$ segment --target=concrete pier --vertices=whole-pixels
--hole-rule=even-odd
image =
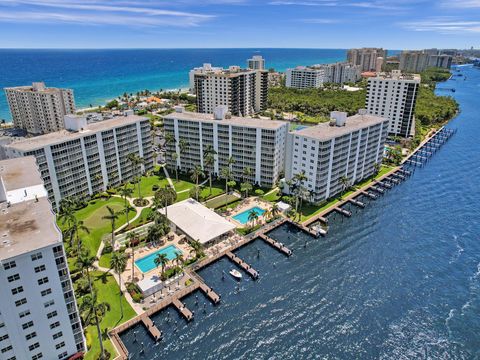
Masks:
[[[257,280],[259,275],[257,271],[244,261],[233,253],[229,251],[226,254],[227,257],[236,264],[244,270],[249,275],[253,278],[251,279]]]
[[[172,302],[172,304],[180,313],[187,321],[191,321],[193,318],[193,313],[178,299],[174,299]]]

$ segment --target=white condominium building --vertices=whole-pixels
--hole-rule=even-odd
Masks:
[[[307,67],[303,66],[299,66],[292,69],[286,69],[286,87],[301,89],[312,88],[318,88],[322,87],[325,82],[327,82],[327,76],[326,71],[324,67],[317,66]]]
[[[55,218],[34,157],[27,157],[19,159],[0,161],[0,232],[2,239],[0,246],[0,284],[2,294],[0,304],[0,358],[12,360],[37,359],[66,359],[86,349],[80,318],[75,299],[62,241],[62,234],[56,223]]]
[[[310,88],[321,88],[325,82],[334,83],[356,82],[361,79],[361,73],[360,66],[342,62],[337,62],[339,63],[314,65],[309,67],[301,66],[291,69],[286,69],[286,86],[289,87],[301,89]]]
[[[360,48],[358,49],[352,49],[348,50],[347,55],[347,61],[355,65],[359,65],[362,71],[377,71],[378,63],[377,58],[387,59],[387,51],[381,48]]]
[[[177,153],[177,159],[170,155],[167,156],[167,164],[170,169],[178,168],[181,172],[187,172],[196,166],[200,166],[207,171],[213,171],[214,176],[219,176],[222,168],[228,167],[228,161],[230,157],[236,161],[231,167],[233,178],[237,181],[247,180],[252,183],[267,187],[273,186],[279,178],[284,166],[284,149],[285,139],[289,126],[287,122],[239,117],[225,117],[226,108],[220,108],[215,110],[215,115],[186,112],[181,109],[164,117],[164,128],[166,134],[171,134],[175,139],[175,143],[168,144],[167,154]],[[209,170],[204,163],[205,149],[210,146],[216,153],[213,168]],[[251,170],[251,176],[244,177],[243,172],[248,166]],[[182,152],[180,145],[182,141],[188,143],[187,149]]]
[[[452,62],[452,55],[439,54],[438,50],[434,49],[427,49],[429,50],[415,51],[403,51],[400,55],[400,60],[399,69],[405,72],[422,72],[428,68],[435,67],[441,68],[450,69]]]
[[[202,67],[197,67],[189,71],[189,89],[191,93],[195,94],[195,74],[209,73],[211,72],[220,71],[223,69],[220,67],[214,67],[209,63],[204,63]]]
[[[194,71],[194,86],[196,98],[197,111],[201,113],[212,113],[217,106],[226,105],[230,113],[237,116],[245,116],[252,115],[265,109],[266,107],[268,92],[268,71],[264,70],[260,70],[242,69],[237,66],[231,66],[227,69],[223,69],[210,71]]]
[[[132,115],[115,117],[109,120],[87,124],[86,118],[77,116],[71,115],[65,117],[66,129],[61,131],[31,138],[16,141],[5,146],[4,150],[9,158],[34,155],[36,159],[51,202],[58,208],[61,199],[70,196],[82,196],[89,195],[106,190],[109,186],[117,186],[126,181],[132,180],[138,173],[127,158],[128,154],[135,153],[144,159],[145,163],[142,167],[146,171],[153,168],[153,154],[150,124],[147,118]]]
[[[73,94],[73,90],[67,89],[51,88],[47,88],[43,82],[32,83],[32,86],[25,86],[5,88],[6,96],[15,127],[23,129],[32,134],[44,134],[61,130],[64,128],[63,116],[67,114],[73,114],[75,111],[75,106]]]
[[[359,114],[347,118],[347,113],[337,112],[332,112],[330,123],[325,123],[291,132],[287,135],[285,175],[287,181],[293,179],[295,175],[304,172],[307,178],[304,185],[310,193],[311,201],[319,203],[340,193],[343,189],[342,178],[346,176],[351,184],[358,182],[372,175],[375,170],[375,164],[381,163],[387,132],[388,120],[377,116],[367,115],[365,110],[360,110]]]
[[[384,117],[389,119],[389,134],[405,137],[414,135],[415,127],[415,120],[414,115],[417,95],[420,84],[420,76],[415,74],[411,75],[402,75],[399,70],[393,70],[392,73],[381,73],[374,77],[368,79],[368,83],[366,101],[366,108],[368,113]]]
[[[248,69],[257,70],[264,70],[265,68],[265,59],[263,59],[263,57],[259,55],[256,55],[251,58],[247,60],[247,67]]]

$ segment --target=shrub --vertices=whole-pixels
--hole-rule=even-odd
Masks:
[[[113,248],[110,242],[106,242],[102,252],[102,256],[104,254],[109,254],[113,252]]]
[[[132,294],[132,300],[137,303],[140,303],[143,299],[143,295],[139,293],[136,292]]]
[[[152,187],[152,191],[157,191],[159,188],[160,187],[156,184],[155,183]]]

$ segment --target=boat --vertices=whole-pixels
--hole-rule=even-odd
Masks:
[[[239,270],[233,269],[229,271],[230,275],[238,280],[241,280],[242,278],[242,274],[238,271]]]

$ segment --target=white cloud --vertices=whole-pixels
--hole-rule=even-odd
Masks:
[[[454,7],[459,8],[480,8],[480,0],[442,0],[441,5],[444,7],[450,8]]]
[[[480,33],[480,21],[473,20],[468,20],[458,19],[450,17],[442,17],[440,18],[434,18],[416,21],[400,23],[399,25],[409,30],[418,31],[424,31],[435,32],[444,34],[459,33]]]
[[[411,1],[376,0],[368,1],[350,1],[328,0],[311,0],[303,1],[281,0],[276,0],[268,2],[270,5],[285,6],[289,5],[292,6],[307,6],[330,7],[346,7],[361,8],[372,9],[393,10],[402,9],[404,5],[405,5]]]

